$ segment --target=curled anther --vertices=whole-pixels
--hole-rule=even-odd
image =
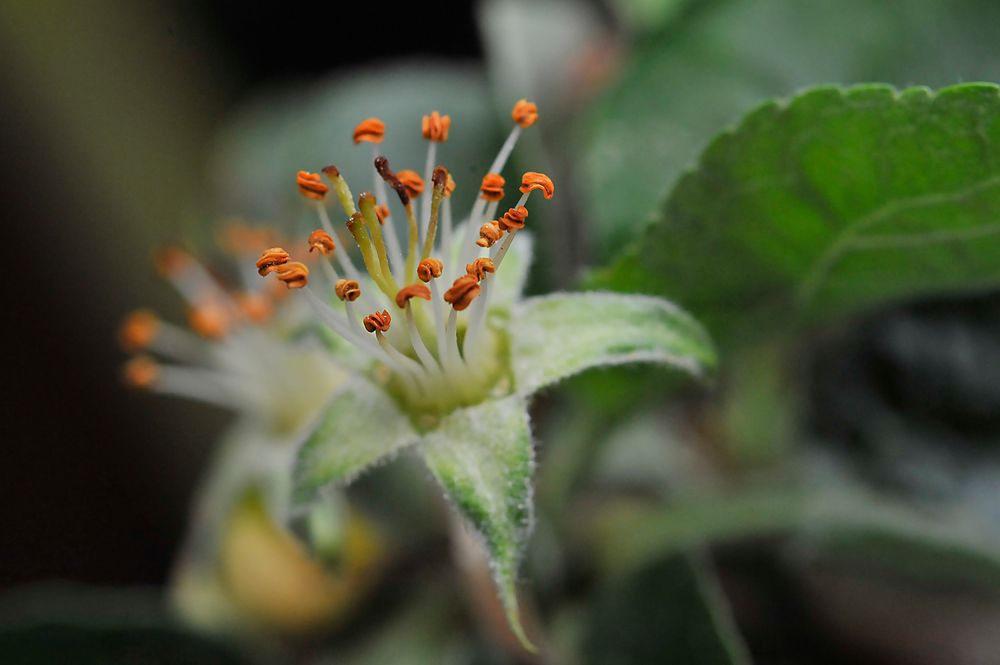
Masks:
[[[455,190],[456,184],[453,178],[450,173],[448,173],[443,191],[445,198],[450,198]]]
[[[499,227],[505,231],[517,231],[525,227],[525,221],[528,216],[528,212],[526,208],[522,206],[509,209],[502,217],[497,220]]]
[[[415,297],[430,301],[431,297],[431,293],[428,287],[423,284],[416,283],[408,286],[404,287],[398,291],[395,297],[395,302],[400,309],[405,308],[409,300]]]
[[[457,311],[462,311],[469,307],[473,300],[479,295],[481,288],[475,276],[467,274],[461,276],[455,280],[453,284],[443,295],[443,299],[450,304]]]
[[[391,315],[386,309],[381,312],[375,312],[364,317],[363,324],[366,330],[371,333],[376,331],[384,333],[389,330],[391,323]]]
[[[336,243],[330,234],[321,229],[315,229],[308,238],[309,252],[318,251],[325,256],[330,255],[336,248]]]
[[[536,104],[525,99],[520,99],[514,105],[512,111],[512,120],[522,128],[527,128],[534,124],[538,118],[538,110]]]
[[[399,197],[402,204],[405,206],[410,203],[410,196],[406,187],[391,169],[387,158],[381,155],[375,158],[374,163],[375,168],[378,173],[383,179],[396,193]]]
[[[323,182],[319,174],[306,171],[297,171],[296,180],[300,193],[307,198],[314,200],[323,200],[329,191],[329,187]]]
[[[499,201],[504,197],[504,190],[505,180],[500,174],[494,173],[489,173],[483,177],[481,185],[481,198],[490,202]]]
[[[447,141],[451,120],[449,115],[441,115],[438,111],[434,111],[429,115],[422,116],[422,134],[424,138],[430,141],[441,142]]]
[[[290,262],[277,267],[277,279],[285,284],[287,288],[292,289],[302,288],[307,285],[309,272],[308,268],[302,262]]]
[[[335,294],[341,301],[354,302],[361,296],[361,289],[359,284],[356,280],[340,279],[335,284]]]
[[[410,199],[415,198],[422,194],[425,188],[425,184],[422,178],[414,170],[401,170],[395,175],[406,189]]]
[[[525,172],[522,177],[522,182],[519,190],[523,195],[536,190],[542,191],[545,199],[551,199],[554,194],[554,185],[551,179],[543,173],[535,172]]]
[[[207,302],[188,308],[188,324],[193,331],[202,337],[215,340],[225,337],[231,327],[232,319],[229,311],[221,304],[214,302]]]
[[[362,142],[379,143],[383,142],[385,131],[385,126],[384,122],[377,118],[371,117],[362,121],[356,126],[353,136],[354,143],[358,144]]]
[[[380,204],[375,206],[374,210],[377,218],[380,224],[384,224],[386,219],[390,218],[390,210],[388,204]]]
[[[122,346],[126,351],[133,352],[147,348],[155,338],[160,328],[160,320],[154,313],[148,310],[142,309],[132,312],[124,321],[119,332],[119,338]]]
[[[495,273],[495,267],[493,262],[490,258],[482,257],[474,260],[473,262],[466,265],[467,274],[474,277],[478,282],[483,280],[487,273]]]
[[[261,256],[256,262],[259,275],[263,277],[268,275],[282,265],[286,264],[289,260],[290,256],[288,252],[282,248],[278,247],[273,247],[264,251]]]
[[[158,378],[160,373],[159,365],[149,356],[142,355],[130,359],[125,365],[123,369],[123,380],[129,387],[140,389],[147,389],[151,388]]]
[[[440,277],[443,272],[443,263],[439,260],[435,258],[426,258],[419,263],[416,270],[418,278],[422,281],[426,283],[433,279]]]
[[[491,247],[503,237],[504,232],[496,219],[483,224],[480,228],[479,233],[480,236],[476,243],[479,247]]]

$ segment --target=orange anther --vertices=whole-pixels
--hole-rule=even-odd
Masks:
[[[335,285],[335,292],[337,297],[342,301],[347,301],[354,302],[360,297],[361,291],[359,283],[355,280],[339,279]]]
[[[203,337],[210,339],[219,339],[225,336],[229,330],[232,322],[229,311],[221,304],[209,301],[189,308],[188,313],[188,323],[192,330]]]
[[[422,119],[422,134],[424,138],[431,141],[440,142],[447,141],[451,121],[450,116],[442,115],[437,111],[433,111],[430,115],[424,115]]]
[[[449,172],[447,177],[444,189],[444,195],[446,198],[450,198],[455,190],[456,184],[453,178]]]
[[[385,125],[379,118],[368,118],[360,122],[355,128],[353,137],[355,145],[361,142],[381,143],[384,139]]]
[[[396,305],[402,309],[406,307],[409,300],[414,297],[418,297],[427,300],[431,300],[431,293],[428,287],[422,284],[416,283],[411,285],[404,287],[397,292],[395,299]]]
[[[240,311],[247,320],[260,324],[265,322],[272,316],[274,309],[271,299],[262,293],[246,292],[236,294],[235,298]]]
[[[325,231],[321,229],[317,229],[312,232],[308,238],[309,252],[316,250],[325,256],[330,254],[337,248],[334,239]]]
[[[165,277],[168,277],[179,274],[194,264],[194,259],[189,253],[176,247],[166,247],[156,252],[154,259],[154,263],[158,272]]]
[[[477,281],[482,281],[485,277],[487,273],[495,273],[495,267],[493,261],[489,258],[476,258],[472,263],[466,264],[467,274],[474,277]]]
[[[414,170],[401,170],[395,175],[406,189],[408,194],[411,199],[417,197],[423,192],[425,187],[423,179]]]
[[[297,171],[296,180],[300,193],[307,198],[315,200],[323,200],[330,189],[322,180],[319,174],[313,173],[306,171]]]
[[[381,204],[375,206],[375,213],[378,220],[380,224],[384,224],[386,219],[390,218],[390,210],[388,204]]]
[[[509,209],[501,218],[497,220],[499,227],[505,231],[515,231],[524,228],[525,220],[528,216],[528,212],[526,208],[522,206]]]
[[[375,312],[363,318],[363,324],[365,328],[368,332],[388,332],[391,322],[391,316],[386,309],[381,312]]]
[[[290,289],[294,289],[301,288],[307,285],[309,270],[302,262],[288,262],[276,268],[277,274],[277,279],[282,282]]]
[[[534,124],[538,118],[538,110],[536,104],[525,99],[521,99],[516,102],[512,111],[512,118],[516,124],[523,128],[527,128]]]
[[[478,295],[481,289],[476,278],[471,275],[467,274],[461,276],[455,280],[452,286],[444,293],[443,297],[445,301],[451,304],[456,311],[464,311]]]
[[[475,243],[481,247],[491,247],[502,238],[504,232],[497,221],[493,220],[482,225],[479,231],[480,238]]]
[[[278,266],[282,265],[288,262],[290,257],[288,252],[282,248],[278,247],[266,249],[257,261],[256,265],[258,272],[262,277],[267,275],[276,270]]]
[[[443,272],[443,265],[440,260],[433,258],[428,258],[423,260],[418,264],[416,272],[419,279],[425,283],[435,278],[440,277]]]
[[[150,388],[155,382],[159,375],[159,366],[151,357],[142,355],[133,358],[127,362],[123,369],[123,378],[126,384],[133,388],[146,389]]]
[[[481,198],[491,202],[501,200],[504,195],[504,190],[505,180],[501,175],[494,173],[490,173],[483,177],[481,185]]]
[[[136,310],[127,317],[120,328],[119,335],[120,342],[126,351],[132,352],[147,348],[155,338],[160,326],[159,318],[149,310]]]
[[[543,192],[544,198],[551,199],[554,193],[554,185],[551,179],[543,173],[533,172],[525,172],[522,177],[522,183],[520,187],[520,193],[526,194],[532,191],[539,190]]]

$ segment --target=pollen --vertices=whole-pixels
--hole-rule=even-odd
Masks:
[[[325,231],[321,229],[317,229],[312,232],[308,239],[309,251],[313,253],[314,249],[324,255],[330,255],[336,248],[336,244],[332,237]]]
[[[329,188],[322,180],[319,174],[306,171],[297,171],[296,180],[300,193],[307,198],[320,201],[324,199],[329,190]]]
[[[497,222],[498,226],[505,231],[516,231],[524,228],[526,219],[528,216],[528,212],[526,208],[522,206],[509,209]]]
[[[503,237],[504,232],[501,228],[500,224],[497,220],[493,220],[486,223],[481,226],[479,232],[480,237],[475,244],[481,247],[491,247]]]
[[[453,178],[449,172],[446,179],[445,186],[443,191],[446,198],[450,198],[455,190],[456,184]]]
[[[489,173],[482,178],[481,189],[481,198],[490,202],[499,201],[504,197],[504,190],[505,180],[500,174],[494,173]]]
[[[286,264],[289,260],[290,256],[288,252],[282,248],[278,247],[274,247],[264,251],[256,263],[259,275],[263,277],[268,275],[282,265]]]
[[[495,272],[495,267],[493,261],[489,258],[476,258],[473,262],[466,265],[467,274],[473,276],[478,282],[483,280],[486,274]]]
[[[133,358],[126,363],[123,370],[123,378],[126,384],[134,388],[143,389],[148,389],[155,383],[160,373],[158,364],[150,357],[144,355]]]
[[[479,294],[481,289],[475,276],[467,274],[461,276],[455,280],[452,286],[444,293],[443,297],[445,301],[452,305],[453,309],[457,311],[462,311],[466,309]]]
[[[301,288],[307,285],[309,272],[308,268],[302,262],[288,262],[276,268],[277,273],[277,279],[282,282],[290,289],[296,289]]]
[[[423,180],[418,173],[412,170],[401,170],[395,175],[406,189],[408,194],[411,199],[418,197],[425,190],[425,185]]]
[[[433,279],[440,277],[443,272],[443,265],[440,260],[433,258],[428,258],[423,260],[419,263],[416,271],[419,279],[426,283]]]
[[[354,302],[360,297],[361,293],[360,285],[356,280],[340,279],[335,283],[335,292],[337,297],[342,301]]]
[[[523,128],[527,128],[533,125],[538,120],[538,110],[536,104],[525,99],[521,99],[516,102],[512,110],[512,118],[516,124]]]
[[[355,145],[362,142],[379,143],[383,142],[385,131],[385,125],[380,119],[372,117],[362,121],[355,127],[353,138]]]
[[[434,111],[429,115],[424,115],[422,119],[422,134],[424,138],[430,141],[439,142],[447,141],[451,120],[450,116],[446,115],[441,115],[438,111]]]
[[[416,283],[400,289],[395,298],[396,305],[402,309],[406,307],[409,300],[415,297],[430,301],[431,297],[431,293],[428,287],[422,284]]]
[[[160,326],[160,320],[154,313],[148,310],[142,309],[133,312],[124,320],[119,332],[119,340],[126,351],[132,352],[147,348],[155,338]]]
[[[543,173],[535,172],[525,172],[522,177],[522,182],[519,189],[522,194],[526,194],[533,191],[538,190],[542,191],[545,199],[551,199],[554,194],[554,185],[551,179]]]
[[[386,309],[381,312],[375,312],[364,317],[363,324],[366,330],[371,333],[376,331],[384,333],[389,330],[391,322],[391,316]]]
[[[188,323],[192,330],[199,335],[208,339],[220,339],[226,336],[232,324],[232,317],[225,307],[218,303],[212,302],[206,302],[189,308],[188,313]]]

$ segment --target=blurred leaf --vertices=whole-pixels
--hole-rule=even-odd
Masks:
[[[995,86],[982,84],[950,87],[933,94],[921,87],[898,93],[888,86],[860,86],[846,90],[824,87],[801,94],[785,104],[769,103],[748,115],[738,128],[719,137],[706,151],[698,168],[682,178],[665,205],[662,222],[650,228],[642,242],[600,280],[622,290],[671,294],[707,324],[723,345],[741,343],[794,326],[795,322],[827,320],[904,298],[981,289],[1000,283],[1000,234],[994,221],[1000,209],[1000,97]]]
[[[301,169],[315,171],[329,164],[337,165],[357,195],[373,186],[372,150],[370,144],[353,145],[353,128],[364,118],[375,116],[386,122],[386,137],[380,148],[396,170],[410,168],[422,173],[428,147],[420,132],[421,116],[435,110],[452,116],[449,140],[441,145],[437,157],[458,183],[453,202],[458,220],[477,194],[480,179],[501,142],[484,74],[477,67],[430,62],[404,63],[351,71],[320,85],[301,86],[261,96],[226,127],[220,139],[214,171],[224,211],[277,220],[301,218],[314,226],[316,214],[301,202],[295,183],[295,172]],[[405,219],[400,209],[394,219]]]
[[[618,84],[609,90],[578,128],[586,143],[583,165],[588,208],[597,219],[601,257],[608,257],[650,219],[669,188],[712,137],[743,113],[772,96],[790,94],[801,87],[821,83],[846,84],[879,81],[902,86],[916,84],[943,86],[959,81],[993,81],[1000,78],[1000,48],[991,28],[1000,18],[1000,5],[980,0],[902,0],[888,4],[863,0],[761,0],[747,2],[727,1],[692,3],[692,11],[640,46]],[[620,0],[629,4],[647,4],[638,0]]]
[[[374,464],[384,461],[420,439],[408,418],[400,410],[384,390],[373,385],[366,378],[356,375],[338,390],[324,410],[319,423],[299,449],[294,472],[294,499],[297,504],[307,504],[313,501],[321,488],[328,485],[348,483]]]
[[[645,665],[662,661],[669,654],[669,661],[689,665],[715,664],[730,665],[749,663],[749,658],[729,615],[724,599],[714,585],[710,570],[682,556],[674,556],[656,562],[611,585],[600,594],[594,603],[582,651],[583,662],[589,665]]]
[[[136,663],[174,665],[237,665],[272,661],[264,656],[265,650],[259,648],[253,657],[216,639],[186,631],[167,615],[158,594],[152,591],[97,590],[63,585],[54,585],[8,593],[0,602],[0,662],[21,665],[72,663],[76,665],[131,665]]]
[[[534,455],[525,399],[516,395],[500,400],[492,400],[476,406],[459,410],[444,418],[439,427],[427,434],[420,453],[453,504],[484,539],[499,594],[512,629],[525,647],[531,647],[521,625],[516,593],[516,579],[523,546],[533,524],[532,482]]]
[[[661,363],[701,376],[715,367],[715,353],[708,336],[696,321],[674,305],[661,299],[605,293],[579,293],[575,294],[556,294],[526,300],[515,312],[512,358],[517,391],[528,394],[588,368],[633,363]]]

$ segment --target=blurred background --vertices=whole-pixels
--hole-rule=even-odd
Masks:
[[[663,197],[715,136],[765,100],[818,84],[884,83],[938,87],[966,81],[1000,81],[1000,6],[986,0],[759,0],[495,0],[410,6],[401,11],[374,5],[105,0],[73,3],[10,1],[0,4],[0,187],[10,267],[0,405],[5,447],[0,470],[0,590],[12,593],[56,579],[104,588],[166,585],[187,527],[192,497],[231,415],[205,406],[124,389],[118,327],[129,310],[146,305],[179,322],[185,314],[176,296],[151,268],[154,250],[177,242],[209,255],[219,222],[233,215],[291,226],[303,219],[289,174],[322,166],[365,114],[414,116],[412,152],[420,147],[415,122],[436,94],[455,116],[454,159],[471,173],[502,138],[512,100],[525,96],[540,102],[543,128],[519,146],[520,161],[554,174],[561,195],[539,225],[541,257],[530,279],[533,292],[601,283],[601,271],[660,214]],[[725,372],[712,387],[692,387],[662,373],[628,369],[586,375],[539,399],[533,411],[541,445],[539,521],[524,572],[555,645],[577,644],[586,664],[652,662],[667,651],[691,663],[1000,663],[1000,302],[994,280],[982,286],[899,298],[830,323],[740,346],[730,328],[704,319],[720,342]],[[388,580],[435,578],[446,622],[471,635],[474,619],[451,609],[459,585],[436,578],[449,549],[436,502],[427,519],[433,534]],[[488,631],[448,662],[536,662]],[[352,500],[377,506],[383,485],[412,483],[412,471],[391,471],[362,483]],[[383,592],[340,634],[368,636]],[[312,644],[294,652],[299,663],[324,652]],[[439,633],[420,629],[400,640],[431,640]],[[722,650],[703,631],[709,622],[728,646]],[[670,648],[644,638],[662,633]],[[860,528],[845,515],[872,518]],[[941,534],[961,525],[963,539]]]

